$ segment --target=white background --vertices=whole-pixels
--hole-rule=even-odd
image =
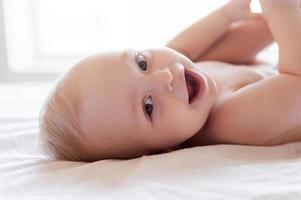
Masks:
[[[37,73],[42,72],[61,72],[67,69],[84,57],[94,52],[100,51],[129,48],[147,48],[163,46],[174,36],[182,30],[211,11],[224,4],[227,0],[213,0],[209,1],[191,0],[151,0],[77,0],[2,0],[5,42],[6,46],[4,50],[7,56],[7,67],[13,74],[19,72]],[[261,10],[258,1],[253,1],[252,6],[253,10]]]

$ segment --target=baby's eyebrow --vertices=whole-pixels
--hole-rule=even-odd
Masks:
[[[128,113],[132,113],[134,115],[133,118],[136,124],[139,124],[139,112],[142,105],[142,100],[139,100],[138,89],[135,85],[132,85],[128,90],[127,94],[128,94],[127,98],[125,99],[129,99],[130,103],[130,106],[126,106],[131,109],[129,109]],[[126,50],[122,57],[124,59],[121,59],[127,66],[130,72],[137,69],[132,69],[135,68],[135,63],[133,62],[134,60],[135,52],[136,51],[128,49],[130,50]],[[131,74],[133,73],[128,73]]]
[[[128,93],[129,94],[129,98],[128,98],[130,102],[130,109],[129,113],[132,113],[134,116],[134,120],[137,124],[138,122],[138,118],[139,106],[141,105],[140,101],[141,102],[138,98],[137,91],[136,89],[132,87]]]
[[[135,60],[135,51],[130,49],[126,50],[125,51],[122,57],[124,58],[122,59],[126,62],[125,63],[129,69],[129,70],[133,70],[133,68],[135,64],[133,61]]]

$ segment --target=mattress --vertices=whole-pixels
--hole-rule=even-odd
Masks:
[[[177,200],[182,199],[265,199],[301,199],[301,142],[269,147],[262,147],[238,145],[215,145],[190,148],[162,154],[148,156],[127,160],[106,160],[90,163],[51,160],[40,152],[38,141],[38,114],[43,101],[54,82],[26,82],[24,83],[0,83],[0,199],[29,199],[50,200],[70,199],[74,200],[81,199],[142,199],[146,200],[151,199]]]

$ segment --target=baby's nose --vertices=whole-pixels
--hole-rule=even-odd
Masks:
[[[156,71],[151,74],[152,85],[157,86],[155,87],[161,88],[165,91],[172,91],[173,89],[173,84],[172,86],[173,78],[173,74],[171,72],[169,67],[166,67],[162,69]]]

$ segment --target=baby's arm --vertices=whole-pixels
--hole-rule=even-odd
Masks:
[[[223,100],[224,102],[219,109],[214,110],[210,113],[215,113],[215,119],[210,122],[209,128],[210,132],[204,140],[208,143],[233,143],[259,145],[274,145],[286,142],[300,141],[301,137],[301,121],[300,117],[301,109],[301,56],[299,55],[301,51],[301,11],[299,10],[300,0],[260,0],[263,10],[264,15],[267,20],[274,37],[279,46],[280,61],[279,62],[279,75],[272,76],[260,81],[255,84],[251,84],[233,93]]]
[[[166,45],[182,53],[187,56],[194,61],[210,47],[227,32],[232,22],[233,22],[248,18],[251,14],[249,5],[251,0],[230,0],[228,3],[213,12],[206,17],[198,21],[189,27],[179,34]]]
[[[300,54],[301,50],[301,38],[300,40],[301,32],[301,21],[300,0],[260,0],[260,1],[264,15],[267,20],[275,40],[279,46],[279,73],[301,76],[301,58]]]
[[[196,61],[200,61],[213,60],[235,64],[241,65],[256,64],[261,61],[256,60],[256,55],[274,41],[267,23],[262,16],[258,14],[254,17],[250,18],[250,20],[244,20],[234,24],[230,27],[226,34],[225,34],[215,43],[207,50],[202,54],[199,57]]]

